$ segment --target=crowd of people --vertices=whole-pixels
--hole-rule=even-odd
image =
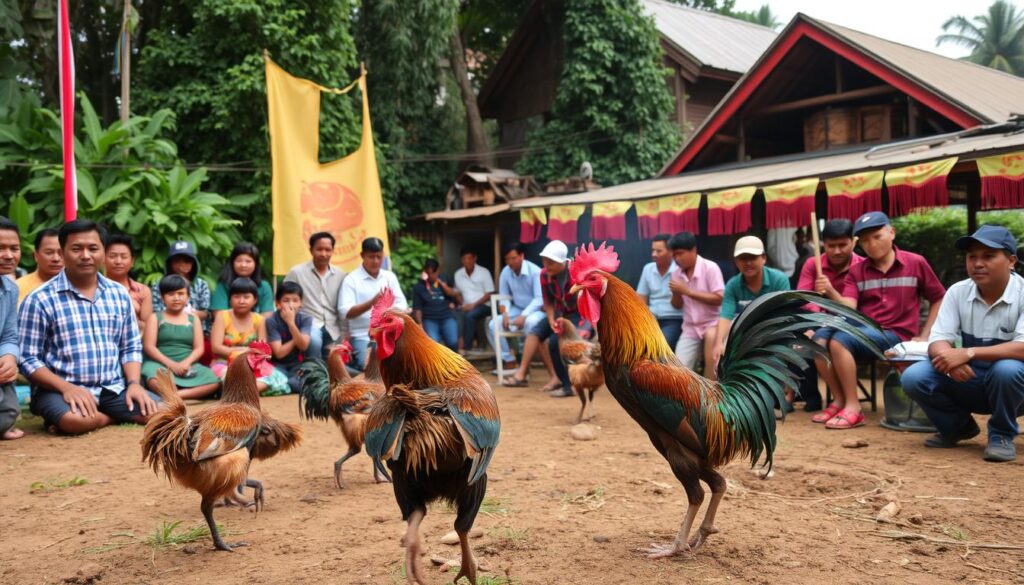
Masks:
[[[555,397],[575,395],[558,352],[557,319],[567,318],[585,339],[595,335],[570,292],[569,249],[562,241],[550,241],[539,254],[541,266],[529,260],[522,244],[508,245],[497,283],[470,248],[460,252],[460,267],[449,281],[437,260],[428,260],[408,302],[395,274],[385,268],[384,243],[373,236],[362,241],[360,266],[349,273],[331,264],[336,238],[325,231],[309,237],[310,260],[293,268],[275,290],[261,268],[258,248],[246,242],[235,245],[213,288],[201,277],[198,254],[192,242],[172,242],[165,263],[165,274],[152,289],[131,278],[135,252],[128,236],[107,234],[100,225],[81,219],[38,232],[34,242],[35,271],[15,279],[21,257],[20,235],[14,223],[0,217],[0,432],[5,440],[24,435],[14,424],[21,409],[14,385],[20,374],[31,387],[30,408],[52,432],[78,434],[119,422],[145,423],[160,401],[150,388],[159,369],[170,370],[184,399],[215,398],[228,365],[258,339],[271,344],[274,369],[257,381],[265,396],[297,392],[299,365],[308,358],[323,358],[332,345],[347,339],[353,349],[352,368],[361,369],[368,352],[370,310],[386,288],[394,294],[396,308],[410,311],[431,338],[459,352],[489,345],[511,373],[499,382],[506,387],[526,387],[533,357],[541,358],[550,379],[541,387]],[[1007,229],[988,225],[955,243],[965,253],[969,278],[946,291],[924,257],[895,247],[896,232],[883,212],[870,212],[854,221],[835,219],[824,224],[821,253],[800,254],[793,278],[768,265],[764,242],[752,234],[737,239],[732,255],[738,273],[726,281],[719,266],[698,253],[697,238],[690,232],[654,236],[650,260],[635,285],[681,363],[713,379],[733,321],[756,298],[795,286],[857,309],[880,325],[856,337],[827,328],[807,332],[824,350],[800,388],[787,389],[785,411],[802,398],[814,422],[835,430],[853,429],[866,423],[858,395],[857,364],[875,358],[867,339],[884,350],[908,341],[927,341],[928,355],[903,373],[903,385],[939,430],[924,445],[948,448],[981,433],[971,413],[989,413],[987,461],[1013,461],[1018,416],[1024,415],[1024,279],[1015,273],[1017,243]],[[526,334],[518,353],[493,329]],[[822,379],[834,398],[825,406],[817,386]],[[491,295],[501,295],[496,324],[492,323]],[[930,307],[922,326],[921,300]],[[866,257],[853,252],[858,243]]]

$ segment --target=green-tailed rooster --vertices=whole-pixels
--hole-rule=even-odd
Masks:
[[[461,565],[454,584],[464,577],[476,584],[476,563],[469,545],[468,536],[486,492],[487,468],[498,442],[500,425],[497,403],[491,387],[463,357],[430,339],[419,325],[404,312],[391,309],[394,298],[388,289],[383,294],[371,313],[370,336],[376,341],[380,372],[387,392],[371,407],[367,421],[366,450],[379,468],[384,460],[391,472],[395,496],[403,518],[408,524],[404,540],[407,579],[412,583],[423,584],[418,558],[422,550],[419,528],[430,502],[441,499],[456,506],[455,528],[461,543]]]
[[[686,491],[689,506],[674,542],[664,546],[653,545],[645,550],[653,559],[696,551],[710,534],[716,533],[714,517],[726,488],[726,481],[716,470],[737,456],[749,454],[752,465],[765,455],[765,465],[770,466],[776,444],[774,403],[783,404],[785,388],[796,388],[799,372],[807,368],[813,356],[823,351],[803,334],[806,330],[829,326],[848,332],[872,347],[876,347],[857,327],[878,327],[857,312],[812,293],[790,291],[766,295],[752,302],[732,324],[727,344],[718,366],[718,382],[712,382],[681,365],[666,341],[655,318],[632,288],[613,275],[620,263],[612,247],[581,247],[570,266],[573,294],[579,293],[580,314],[598,328],[606,385],[613,396],[646,432]],[[689,535],[697,512],[704,499],[703,480],[710,488],[713,496],[697,533],[691,541]],[[815,304],[835,314],[805,312],[805,303]]]

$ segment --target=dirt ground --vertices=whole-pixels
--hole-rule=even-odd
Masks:
[[[780,428],[775,475],[766,481],[755,477],[745,462],[736,461],[723,470],[731,485],[716,522],[720,529],[695,559],[647,560],[636,549],[673,538],[686,505],[683,491],[644,434],[604,390],[597,396],[597,440],[580,443],[569,435],[579,403],[574,399],[552,399],[538,392],[533,388],[498,390],[503,425],[501,443],[491,465],[488,501],[476,524],[484,534],[473,543],[490,579],[480,583],[845,583],[1024,583],[1024,459],[1002,465],[983,463],[979,439],[960,449],[938,452],[921,447],[923,436],[886,431],[877,425],[881,413],[870,415],[868,427],[852,431],[826,431],[799,411]],[[145,542],[163,522],[183,521],[179,530],[202,524],[197,494],[170,485],[140,463],[141,426],[112,427],[77,439],[44,435],[36,418],[19,423],[31,432],[25,439],[0,444],[0,583],[309,583],[384,584],[404,582],[399,539],[404,529],[389,486],[372,483],[370,460],[362,455],[346,464],[347,488],[339,491],[332,482],[332,463],[343,451],[341,435],[331,423],[304,422],[306,441],[298,450],[253,466],[252,474],[266,485],[267,508],[257,515],[235,509],[215,511],[217,520],[251,545],[232,553],[214,552],[208,538],[186,545],[155,547]],[[429,555],[457,559],[457,548],[439,543],[455,518],[449,510],[433,509],[423,525]],[[264,406],[277,417],[298,422],[296,396],[264,399]],[[891,499],[902,507],[893,524],[875,523],[877,511]],[[448,583],[451,577],[432,565],[424,558],[432,584]],[[867,440],[868,447],[847,450],[840,444],[851,437]],[[921,536],[921,540],[886,539],[899,531]],[[998,550],[985,545],[1012,545],[1016,550]]]

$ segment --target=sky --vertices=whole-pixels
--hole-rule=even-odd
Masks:
[[[942,25],[950,16],[961,15],[969,18],[985,13],[993,0],[784,0],[736,0],[734,9],[739,10],[755,10],[767,2],[782,24],[788,23],[797,12],[803,12],[809,16],[897,42],[955,58],[965,56],[967,51],[957,45],[946,43],[939,47],[935,46],[935,38],[942,33]],[[1024,8],[1024,0],[1016,0],[1017,7]]]

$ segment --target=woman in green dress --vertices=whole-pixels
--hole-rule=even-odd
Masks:
[[[172,373],[181,398],[205,398],[216,392],[220,386],[220,381],[211,369],[198,363],[204,351],[202,324],[192,313],[189,303],[189,281],[177,274],[171,274],[162,278],[158,286],[165,308],[162,312],[150,314],[142,342],[146,357],[142,367],[142,375],[152,390],[156,374],[161,369],[167,369]]]

